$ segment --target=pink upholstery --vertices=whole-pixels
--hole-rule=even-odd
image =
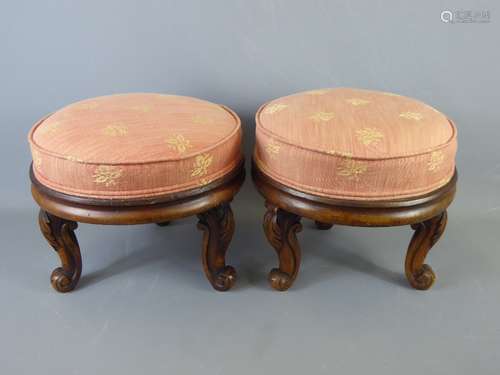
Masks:
[[[68,106],[43,119],[32,128],[29,138],[33,158],[34,174],[41,183],[54,190],[73,195],[98,198],[117,198],[122,199],[150,197],[196,188],[223,176],[235,168],[241,162],[241,124],[236,114],[225,107],[205,101],[188,97],[154,94],[123,94],[88,99]]]
[[[338,88],[304,92],[274,100],[262,106],[256,116],[256,141],[254,159],[258,167],[273,179],[301,191],[333,198],[361,200],[384,200],[418,196],[434,190],[446,184],[454,174],[457,143],[456,127],[443,114],[422,102],[395,94],[347,88]]]

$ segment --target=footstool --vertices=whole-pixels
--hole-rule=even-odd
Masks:
[[[225,264],[225,254],[234,232],[234,223],[230,202],[239,189],[244,179],[243,159],[241,149],[241,125],[238,116],[226,107],[190,97],[154,94],[124,94],[94,98],[72,104],[40,120],[30,131],[29,138],[33,161],[30,170],[33,197],[40,207],[39,223],[42,233],[60,257],[62,266],[52,272],[51,283],[58,292],[72,291],[79,281],[82,270],[80,249],[74,232],[78,222],[97,224],[133,224],[156,223],[164,225],[170,221],[193,215],[199,217],[198,228],[204,231],[202,246],[203,268],[210,283],[217,290],[228,290],[233,284],[236,276],[234,268]]]
[[[264,217],[264,230],[267,238],[278,254],[280,267],[270,271],[269,278],[272,287],[278,290],[286,290],[292,285],[298,273],[301,255],[296,235],[301,229],[301,216],[314,220],[319,229],[328,229],[334,224],[370,227],[410,225],[415,231],[406,254],[405,271],[410,284],[417,289],[429,289],[435,280],[435,275],[430,266],[424,264],[424,258],[443,233],[447,219],[446,210],[454,198],[456,182],[455,157],[457,146],[456,129],[452,121],[435,109],[414,99],[390,93],[344,88],[309,91],[277,99],[262,106],[256,115],[256,139],[252,171],[254,182],[266,201],[267,212]]]

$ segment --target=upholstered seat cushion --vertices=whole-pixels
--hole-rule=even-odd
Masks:
[[[337,88],[304,92],[274,100],[262,106],[256,115],[256,141],[254,160],[261,171],[283,184],[308,193],[334,198],[358,200],[387,200],[418,196],[434,190],[446,184],[454,174],[457,139],[455,126],[447,117],[432,107],[411,98],[389,93],[347,88]]]
[[[241,162],[241,126],[238,116],[226,107],[190,97],[154,94],[123,94],[94,98],[72,104],[39,121],[31,130],[29,138],[33,159],[34,175],[41,183],[54,190],[73,195],[96,198],[121,199],[152,197],[192,189],[208,183],[232,171]]]

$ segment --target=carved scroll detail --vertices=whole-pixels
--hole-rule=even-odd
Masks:
[[[68,292],[74,289],[80,279],[82,268],[82,263],[80,251],[77,239],[73,231],[77,228],[77,223],[73,221],[69,221],[50,214],[40,209],[39,218],[39,224],[42,234],[57,253],[61,261],[62,267],[55,268],[51,275],[51,284],[58,292]]]
[[[405,273],[412,287],[421,290],[426,290],[430,288],[435,281],[436,277],[434,272],[430,266],[424,263],[425,257],[435,243],[439,240],[445,229],[447,221],[447,213],[445,211],[440,214],[430,219],[420,223],[414,224],[411,226],[415,231],[408,248],[405,263]]]
[[[234,232],[235,227],[233,214],[231,209],[229,203],[224,203],[203,213],[197,215],[199,219],[198,228],[203,231],[202,252],[202,257],[203,265],[206,276],[212,285],[216,290],[223,291],[229,290],[233,286],[236,279],[236,270],[231,266],[225,264],[225,255]]]
[[[279,268],[272,269],[268,278],[271,285],[274,289],[281,291],[287,290],[293,283],[297,275],[300,265],[300,247],[295,234],[302,230],[301,217],[281,209],[269,203],[266,203],[267,211],[264,217],[263,227],[267,238],[270,243],[277,252],[279,259]]]

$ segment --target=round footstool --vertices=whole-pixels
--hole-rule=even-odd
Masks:
[[[156,223],[164,225],[170,221],[193,215],[199,218],[198,228],[204,231],[202,246],[202,261],[207,278],[216,290],[228,290],[235,281],[235,270],[225,264],[225,254],[234,231],[234,219],[229,203],[240,188],[244,178],[243,160],[241,149],[241,125],[238,116],[228,108],[195,98],[155,94],[123,94],[94,98],[72,104],[40,120],[30,131],[29,138],[33,161],[30,170],[33,197],[40,207],[39,223],[42,233],[60,257],[62,267],[54,269],[51,278],[52,286],[59,292],[70,292],[78,283],[82,269],[80,249],[74,233],[78,222],[97,224],[133,224]]]
[[[319,229],[328,229],[334,224],[374,227],[409,225],[415,230],[406,255],[405,270],[410,284],[416,289],[429,289],[435,280],[435,275],[430,266],[424,264],[424,258],[443,233],[447,221],[446,210],[454,198],[456,182],[455,159],[457,144],[456,128],[447,117],[432,107],[413,99],[390,93],[343,88],[308,91],[277,99],[262,106],[256,115],[256,142],[253,159],[253,180],[266,201],[267,211],[264,218],[264,228],[267,238],[279,256],[279,268],[273,269],[269,276],[270,283],[276,290],[286,290],[291,286],[297,275],[300,263],[300,251],[296,235],[301,229],[301,216],[314,220]]]

